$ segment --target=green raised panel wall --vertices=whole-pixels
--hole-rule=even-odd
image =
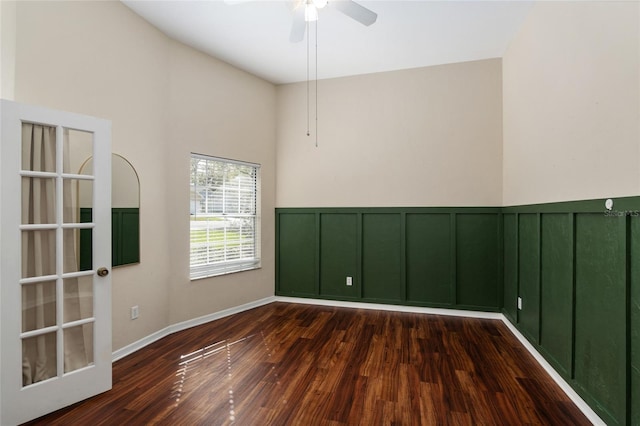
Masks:
[[[341,298],[359,298],[357,250],[357,214],[321,214],[320,219],[321,262],[320,266],[320,294],[324,296],[333,296]],[[346,286],[346,276],[352,277],[353,286]]]
[[[139,208],[112,208],[112,267],[140,263],[140,255]],[[82,229],[80,232],[80,270],[87,270],[92,269],[92,229]],[[85,223],[92,221],[92,208],[80,208],[80,222]]]
[[[626,321],[626,251],[625,218],[615,218],[607,217],[603,214],[577,214],[576,219],[576,275],[575,378],[579,385],[595,402],[602,412],[607,414],[618,423],[624,424],[626,406]]]
[[[395,302],[400,301],[402,297],[401,268],[401,249],[400,214],[386,213],[368,213],[363,215],[362,236],[362,279],[363,283],[362,294],[365,299]]]
[[[522,308],[519,313],[519,321],[522,330],[531,341],[539,342],[540,308],[540,257],[539,218],[537,214],[519,214],[519,220],[518,234],[519,242],[518,256],[519,274],[519,295],[522,299]]]
[[[504,222],[503,235],[504,259],[504,270],[503,274],[504,284],[504,293],[503,297],[504,303],[504,313],[513,322],[517,322],[518,273],[518,223],[516,214],[506,214],[502,217]]]
[[[281,214],[277,216],[278,220],[277,224],[279,237],[277,241],[277,248],[279,255],[277,262],[278,289],[280,294],[292,296],[316,295],[316,246],[317,242],[316,233],[316,215],[312,213],[301,214]]]
[[[112,208],[112,241],[114,246],[112,249],[112,260],[113,266],[132,264],[140,262],[139,237],[139,208]]]
[[[552,365],[566,378],[570,378],[572,366],[572,340],[573,304],[573,216],[568,214],[557,214],[552,213],[541,215],[541,305],[540,334],[542,338],[540,343]]]
[[[631,278],[630,287],[630,322],[631,356],[630,368],[631,378],[631,393],[630,398],[631,404],[631,425],[640,425],[640,216],[631,217],[630,231],[630,256],[629,260],[631,267],[630,274]]]
[[[449,214],[429,214],[411,213],[406,215],[406,225],[407,269],[406,273],[407,285],[407,300],[413,302],[430,302],[445,306],[454,303],[453,267],[451,235],[451,218]]]
[[[640,307],[640,197],[614,199],[614,210],[606,212],[604,199],[503,208],[504,262],[504,299],[503,312],[603,420],[610,425],[640,425]],[[536,298],[536,281],[539,296],[537,314],[525,311],[529,306],[527,299]],[[518,295],[523,297],[523,310],[513,313]]]
[[[80,250],[79,269],[82,271],[91,270],[93,261],[93,246],[92,229],[81,229],[79,238],[80,242]],[[92,222],[92,208],[80,208],[80,223],[87,223]]]
[[[501,263],[499,255],[500,251],[499,214],[458,214],[455,216],[456,222],[456,298],[457,304],[463,307],[474,308],[493,308],[500,305],[499,295],[502,291],[499,272]]]
[[[433,307],[499,311],[502,293],[501,272],[501,252],[502,240],[499,208],[288,208],[277,209],[276,294],[281,295]],[[346,276],[353,276],[353,286],[346,286]]]

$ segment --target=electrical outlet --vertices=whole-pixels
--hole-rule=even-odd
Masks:
[[[347,276],[349,277],[346,277],[346,285],[348,286],[352,286],[353,282],[351,277]]]
[[[130,308],[130,316],[132,320],[137,319],[139,316],[139,307],[140,306],[136,305]]]
[[[523,298],[519,297],[517,299],[517,306],[518,310],[522,310],[522,299]]]

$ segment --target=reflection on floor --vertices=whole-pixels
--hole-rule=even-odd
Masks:
[[[99,424],[226,425],[398,425],[475,424],[498,425],[534,424],[551,425],[586,425],[590,424],[500,321],[279,303],[273,303],[258,308],[171,335],[115,363],[113,390],[32,422],[36,425]]]
[[[256,335],[252,335],[232,342],[224,340],[204,347],[188,354],[181,355],[178,365],[178,369],[176,373],[176,380],[172,394],[172,398],[175,398],[175,407],[178,407],[183,393],[189,393],[194,391],[198,386],[198,380],[202,380],[204,376],[208,373],[214,372],[215,377],[210,377],[219,383],[226,382],[228,390],[229,418],[230,423],[235,421],[235,408],[233,387],[234,377],[232,357],[232,347],[239,344],[244,344]],[[221,367],[224,363],[226,367],[226,380],[220,380],[224,375]],[[267,357],[270,356],[267,345]],[[194,389],[189,385],[194,384]]]

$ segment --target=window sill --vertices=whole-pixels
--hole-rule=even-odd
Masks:
[[[244,268],[226,271],[214,271],[206,273],[202,273],[195,276],[190,276],[190,281],[196,281],[204,279],[223,276],[237,273],[255,270],[262,268],[260,264],[256,264],[258,265],[248,266]]]

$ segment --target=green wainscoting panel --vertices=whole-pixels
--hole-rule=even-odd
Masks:
[[[451,232],[450,226],[451,220],[451,214],[407,213],[406,218],[406,258],[407,300],[412,302],[425,303],[446,306],[454,303],[455,288],[452,281]]]
[[[631,419],[630,424],[633,425],[640,425],[640,403],[637,401],[640,401],[640,370],[637,368],[632,368],[631,377],[632,382],[632,386],[630,400]]]
[[[567,379],[571,378],[572,364],[573,314],[573,215],[549,213],[541,215],[541,295],[540,344],[554,367]]]
[[[385,301],[400,301],[402,296],[401,269],[401,213],[364,213],[362,219],[362,294],[365,299]]]
[[[320,294],[324,296],[332,296],[340,298],[359,298],[358,271],[357,214],[339,214],[320,214]],[[346,286],[346,276],[353,277],[353,286]]]
[[[139,208],[112,208],[112,239],[111,243],[112,251],[112,267],[140,263]],[[92,269],[92,229],[82,229],[80,232],[80,260],[81,270],[85,270]],[[80,208],[80,219],[81,223],[92,222],[92,208]]]
[[[293,296],[317,294],[316,287],[316,253],[317,249],[316,218],[316,213],[298,213],[293,214],[279,214],[277,223],[278,243],[277,280],[277,289],[279,294]]]
[[[608,217],[602,213],[594,214],[581,214],[576,215],[575,221],[576,255],[575,373],[575,377],[580,393],[592,403],[596,412],[609,424],[626,424],[627,418],[626,402],[627,398],[627,289],[626,218]]]
[[[93,261],[92,250],[93,246],[92,229],[81,229],[79,239],[80,239],[79,248],[79,263],[81,271],[91,270]],[[92,222],[92,208],[80,208],[80,223],[87,223]]]
[[[640,196],[615,199],[612,211],[606,211],[604,199],[496,208],[489,207],[337,208],[298,208],[276,209],[276,293],[280,295],[491,311],[502,311],[608,425],[640,425],[640,249]],[[344,281],[353,272],[354,288],[347,288]],[[517,295],[523,296],[523,310],[517,310]]]
[[[501,241],[499,214],[487,214],[465,213],[456,215],[456,227],[455,231],[456,239],[456,276],[457,280],[456,295],[456,303],[464,307],[483,308],[489,310],[500,310],[500,293],[502,289],[500,285],[501,274],[499,270],[502,263],[496,254],[500,252]]]
[[[503,276],[504,281],[503,312],[509,317],[512,322],[517,322],[517,308],[518,286],[518,223],[516,214],[505,214],[503,217],[503,231],[504,269]]]
[[[519,295],[522,299],[522,308],[519,312],[519,322],[521,329],[529,339],[537,343],[539,342],[540,320],[540,239],[539,214],[519,214],[519,226],[518,231],[519,245],[518,258],[519,272],[518,276],[519,286]]]
[[[560,202],[541,204],[535,204],[514,206],[502,207],[502,214],[511,213],[599,213],[604,214],[606,210],[605,205],[606,199],[593,199],[585,200]],[[612,211],[607,214],[613,215],[620,214],[624,215],[628,212],[632,214],[640,209],[640,196],[628,197],[614,198]]]
[[[538,272],[540,277],[540,341],[534,346],[602,418],[609,424],[640,425],[640,324],[640,197],[613,198],[613,208],[607,212],[604,199],[506,207],[502,209],[504,228],[504,286],[505,304],[503,311],[511,321],[515,322],[508,305],[509,291],[514,287],[511,266],[515,256],[511,252],[513,238],[519,253],[536,251],[527,235],[519,235],[520,231],[531,233],[526,224],[521,227],[516,223],[527,215],[540,215],[540,263]],[[525,314],[524,322],[515,323],[520,331],[529,336],[534,320],[529,325]],[[525,267],[526,261],[515,259],[520,267]],[[518,277],[530,276],[521,270]],[[516,225],[518,232],[509,231]],[[529,286],[520,282],[525,291]],[[510,219],[510,215],[518,215],[517,219]]]
[[[630,265],[630,328],[631,350],[630,368],[631,374],[630,416],[632,425],[640,425],[640,216],[632,216],[630,219],[630,252],[628,261]]]
[[[120,264],[121,260],[121,253],[123,246],[122,241],[120,237],[123,233],[121,219],[122,219],[122,215],[115,213],[112,208],[112,247],[111,245],[112,252],[112,265]]]
[[[140,221],[138,208],[112,208],[112,226],[115,226],[112,230],[113,237],[112,240],[119,242],[118,247],[118,251],[113,253],[114,259],[112,259],[113,266],[132,264],[140,262],[139,225]]]
[[[396,207],[388,208],[276,208],[276,295],[342,300],[477,310],[500,311],[502,295],[502,221],[499,208],[457,207]],[[346,286],[346,276],[353,276],[353,286]]]

